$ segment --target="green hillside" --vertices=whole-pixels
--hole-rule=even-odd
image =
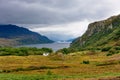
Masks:
[[[70,48],[78,49],[81,48],[101,48],[109,46],[120,46],[120,15],[116,16],[113,16],[105,20],[96,22],[89,24],[88,29],[82,36],[73,41]]]

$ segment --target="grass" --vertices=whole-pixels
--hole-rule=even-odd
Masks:
[[[93,55],[87,55],[88,51],[84,52],[84,55],[83,52],[73,53],[68,55],[64,55],[64,59],[63,60],[63,56],[60,54],[56,56],[51,55],[46,57],[46,56],[39,55],[23,56],[0,56],[0,80],[64,80],[69,80],[76,79],[74,80],[84,79],[88,79],[93,78],[97,79],[103,77],[115,76],[119,76],[120,74],[120,68],[119,70],[120,64],[120,54],[116,54],[111,56],[106,56],[107,53],[105,52],[97,52]],[[83,64],[83,61],[89,61],[89,64]],[[58,59],[56,58],[60,58],[60,55],[62,59]],[[55,56],[55,59],[51,59],[54,58]]]
[[[47,75],[26,75],[12,74],[0,74],[0,79],[5,80],[55,80],[56,78],[60,78],[60,76],[52,75],[53,76]]]
[[[68,76],[54,75],[46,75],[48,74],[44,75],[37,75],[39,74],[33,75],[29,75],[15,74],[0,74],[0,80],[77,80],[84,79],[88,79],[88,80],[92,78],[97,79],[101,77],[117,76],[120,76],[120,73],[105,73],[103,74],[89,75],[74,75]]]

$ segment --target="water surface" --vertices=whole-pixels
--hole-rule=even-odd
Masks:
[[[68,48],[70,45],[70,43],[51,43],[47,44],[36,44],[26,45],[18,46],[21,47],[32,47],[41,48],[46,47],[47,48],[51,48],[55,51],[56,51],[63,48]]]

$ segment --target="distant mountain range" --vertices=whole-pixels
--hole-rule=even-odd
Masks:
[[[12,24],[8,25],[0,25],[0,46],[12,46],[10,45],[14,46],[12,45],[18,45],[31,44],[46,43],[52,43],[55,42],[49,39],[45,36],[43,36],[35,32],[33,32],[29,30],[26,28],[21,27],[14,25],[10,25]]]
[[[71,42],[75,40],[75,39],[76,38],[67,40],[67,42]]]
[[[70,43],[74,40],[76,39],[70,39],[68,40],[64,40],[56,41],[59,43]]]
[[[89,24],[88,29],[82,36],[74,40],[71,45],[71,48],[75,48],[73,49],[80,48],[78,49],[83,48],[101,48],[107,46],[120,46],[120,15],[116,16],[113,16],[105,20],[99,21]]]

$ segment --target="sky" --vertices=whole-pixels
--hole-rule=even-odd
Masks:
[[[119,6],[120,0],[0,0],[0,24],[15,24],[20,26],[25,27],[31,30],[39,33],[46,36],[51,39],[56,41],[59,40],[65,40],[75,38],[81,36],[87,29],[89,23],[96,21],[102,20],[107,18],[111,16],[120,14],[120,4]]]

